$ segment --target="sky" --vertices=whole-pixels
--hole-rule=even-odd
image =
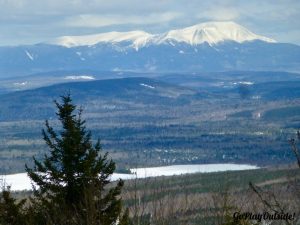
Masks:
[[[45,42],[57,37],[67,35],[82,35],[113,31],[119,31],[142,30],[152,33],[161,33],[173,29],[177,29],[209,21],[233,21],[247,28],[254,33],[272,38],[279,42],[292,43],[300,45],[300,0],[294,0],[186,0],[77,0],[0,0],[0,45],[14,45],[31,44]]]

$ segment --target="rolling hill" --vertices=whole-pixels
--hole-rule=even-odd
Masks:
[[[289,162],[293,160],[287,140],[294,135],[299,123],[299,94],[300,80],[290,80],[295,74],[280,73],[270,74],[260,79],[260,73],[256,74],[256,79],[249,81],[249,74],[243,73],[244,75],[229,76],[224,73],[212,78],[200,76],[178,76],[173,80],[176,84],[162,80],[172,80],[172,75],[167,75],[154,79],[138,77],[80,82],[64,83],[0,95],[0,157],[5,163],[4,171],[22,171],[25,162],[29,162],[32,155],[40,156],[47,152],[41,138],[41,128],[47,118],[56,129],[58,122],[56,118],[53,100],[58,99],[60,95],[71,92],[75,104],[83,107],[88,129],[92,130],[94,138],[100,137],[105,150],[109,152],[122,168],[127,164],[131,166],[136,163],[144,166],[151,165],[197,163],[222,163],[226,162],[249,163],[264,165]],[[247,90],[247,95],[241,95],[241,87]],[[186,88],[192,79],[196,79],[192,86]],[[272,81],[272,76],[276,77],[277,82]],[[193,86],[198,82],[199,86]]]

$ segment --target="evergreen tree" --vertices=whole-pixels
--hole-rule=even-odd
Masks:
[[[108,153],[101,154],[101,147],[99,139],[94,146],[91,140],[91,132],[86,130],[85,122],[82,118],[82,109],[77,110],[76,107],[72,102],[70,95],[62,96],[62,103],[55,101],[56,106],[58,110],[57,115],[62,127],[61,132],[56,132],[47,120],[45,123],[46,128],[42,130],[43,138],[50,149],[50,153],[45,155],[43,161],[41,162],[34,158],[34,168],[29,168],[26,164],[26,171],[36,187],[34,189],[35,198],[33,199],[35,208],[39,214],[47,212],[45,219],[52,219],[54,224],[63,224],[54,218],[58,216],[62,222],[65,215],[68,219],[64,224],[102,224],[107,225],[112,224],[125,218],[121,216],[122,207],[121,200],[119,196],[124,182],[120,179],[114,187],[106,188],[110,182],[109,178],[113,173],[115,169],[115,163],[108,159]]]
[[[25,222],[25,214],[23,211],[23,207],[26,201],[25,199],[21,200],[22,201],[17,202],[17,200],[11,196],[10,188],[9,187],[7,188],[3,187],[3,189],[1,193],[0,194],[0,224],[3,225],[15,225],[28,224],[26,223]]]

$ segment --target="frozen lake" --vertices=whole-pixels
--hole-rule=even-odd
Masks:
[[[169,176],[185,174],[200,173],[220,172],[225,171],[234,171],[245,170],[258,169],[259,167],[251,165],[237,164],[197,164],[193,165],[177,165],[156,167],[140,168],[135,169],[131,169],[132,174],[126,174],[114,173],[112,176],[112,180],[122,179],[126,180],[130,179],[139,178],[153,177],[160,176]],[[0,181],[3,180],[5,184],[11,186],[11,190],[15,191],[20,190],[28,190],[32,189],[31,184],[29,177],[27,177],[27,173],[17,173],[19,174],[4,175],[6,176],[0,175]]]

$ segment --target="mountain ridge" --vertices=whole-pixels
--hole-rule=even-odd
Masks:
[[[161,35],[154,35],[141,31],[121,33],[115,32],[85,36],[77,36],[75,39],[67,36],[56,40],[59,45],[42,43],[34,45],[7,47],[0,47],[0,77],[6,77],[19,76],[61,70],[125,71],[160,73],[161,72],[216,72],[241,70],[262,71],[277,71],[300,72],[300,46],[292,44],[278,43],[271,39],[257,35],[233,22],[219,22],[202,24],[182,29],[170,31]]]
[[[68,47],[68,48],[82,46],[90,46],[102,43],[111,43],[130,42],[129,46],[134,48],[137,50],[150,44],[157,45],[173,42],[181,42],[192,45],[197,45],[206,42],[210,45],[215,45],[221,42],[228,41],[234,41],[240,43],[247,41],[259,40],[272,43],[276,42],[275,40],[262,36],[253,33],[244,27],[234,22],[230,21],[231,22],[213,22],[201,23],[181,29],[170,30],[170,31],[160,34],[151,34],[144,31],[136,30],[138,31],[120,32],[112,32],[95,34],[78,36],[67,36],[59,37],[47,43],[50,44]]]

